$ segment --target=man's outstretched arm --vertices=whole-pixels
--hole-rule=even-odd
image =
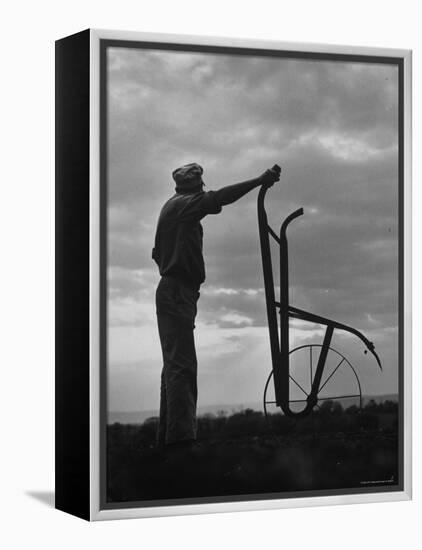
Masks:
[[[273,169],[267,169],[261,176],[247,181],[235,184],[224,187],[214,192],[219,205],[224,206],[235,202],[253,189],[262,185],[272,186],[275,182],[280,180],[280,172]]]

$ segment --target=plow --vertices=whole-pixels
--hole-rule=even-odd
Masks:
[[[265,199],[270,186],[262,185],[257,200],[259,233],[264,283],[272,368],[265,383],[263,401],[265,415],[268,419],[270,411],[280,409],[287,417],[304,418],[325,401],[336,401],[355,400],[362,408],[362,388],[357,369],[343,354],[332,346],[333,337],[336,331],[348,333],[364,344],[364,354],[370,353],[378,366],[382,371],[381,362],[374,345],[361,331],[340,322],[293,306],[289,300],[289,268],[287,230],[293,221],[305,214],[303,208],[299,208],[286,217],[277,232],[269,225],[265,204]],[[303,323],[309,323],[322,327],[323,334],[322,342],[300,345],[290,350],[290,321],[295,319]],[[279,296],[276,295],[270,239],[274,241],[278,254],[280,280],[279,285]],[[276,165],[271,169],[280,173],[282,168]]]

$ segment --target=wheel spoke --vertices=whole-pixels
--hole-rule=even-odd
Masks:
[[[307,397],[308,395],[308,394],[296,380],[289,374],[289,377],[298,387]]]
[[[328,377],[325,381],[323,385],[319,388],[318,392],[321,392],[330,379],[332,378],[335,373],[339,368],[344,361],[344,358],[342,358],[342,359],[339,364],[338,364],[334,370]]]
[[[313,381],[313,370],[312,357],[312,353],[313,347],[311,346],[309,347],[310,353],[310,387],[312,387]]]
[[[331,401],[342,399],[360,397],[360,395],[358,394],[354,394],[352,395],[346,395],[334,396],[330,397],[318,398],[318,401],[322,401],[333,400]]]

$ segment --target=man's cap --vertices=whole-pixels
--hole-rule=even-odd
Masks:
[[[203,172],[203,168],[199,164],[195,163],[191,163],[183,166],[174,170],[172,173],[173,178],[176,183],[177,187],[182,188],[189,188],[194,186],[198,184],[198,179],[202,176]]]

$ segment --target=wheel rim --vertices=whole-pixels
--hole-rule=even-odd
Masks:
[[[362,396],[361,385],[356,370],[347,358],[342,354],[333,348],[329,347],[328,354],[336,358],[335,367],[327,374],[325,369],[317,395],[318,399],[316,407],[320,408],[320,402],[329,401],[333,401],[341,399],[357,399],[359,408],[362,409]],[[348,392],[326,396],[322,393],[330,384],[338,376],[339,372],[344,373],[346,368],[351,375],[353,381],[356,385],[357,390],[353,392]],[[309,388],[313,379],[314,367],[318,363],[313,358],[313,350],[322,348],[322,344],[306,344],[297,347],[289,352],[289,356],[302,350],[309,350],[309,362],[308,369],[304,368],[303,372],[309,371]],[[301,383],[290,373],[289,376],[291,387],[296,387],[296,392],[299,391],[304,396],[300,399],[289,399],[289,405],[295,407],[302,402],[306,406],[306,399],[310,391],[305,384]],[[268,377],[265,385],[263,403],[265,416],[268,420],[268,405],[275,405],[275,400],[266,398],[267,396],[273,376],[273,371],[271,371]]]

